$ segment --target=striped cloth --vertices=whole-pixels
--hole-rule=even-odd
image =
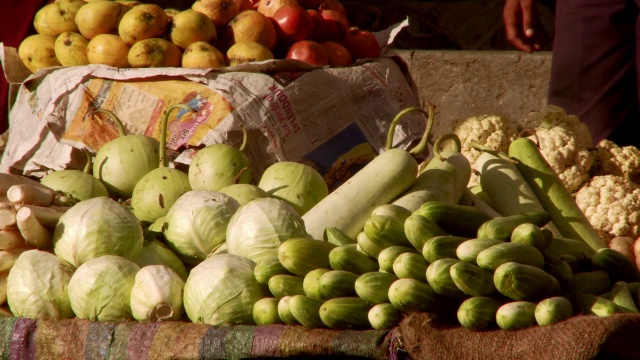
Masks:
[[[399,339],[396,331],[307,329],[300,326],[270,325],[266,326],[236,326],[220,327],[176,321],[144,324],[131,321],[118,323],[98,322],[77,319],[55,320],[37,320],[22,318],[0,318],[0,359],[16,360],[47,359],[94,359],[228,359],[303,356],[344,356],[377,359],[397,358]]]

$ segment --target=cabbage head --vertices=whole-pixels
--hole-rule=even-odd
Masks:
[[[74,271],[72,267],[49,252],[34,249],[23,252],[18,258],[9,272],[7,279],[7,300],[10,310],[16,317],[57,319],[74,317],[68,293],[68,287]]]
[[[188,272],[184,263],[175,252],[156,239],[152,239],[145,241],[142,252],[135,262],[138,266],[142,268],[149,265],[164,265],[172,269],[181,277],[183,281],[187,279]]]
[[[168,211],[164,221],[164,234],[167,242],[185,262],[195,265],[202,261],[226,239],[226,232],[227,226],[232,216],[239,207],[239,203],[229,195],[207,190],[193,190],[181,195]]]
[[[228,253],[245,257],[257,263],[266,257],[277,256],[278,247],[282,242],[295,237],[306,237],[306,232],[303,220],[292,207],[283,201],[275,198],[257,198],[240,207],[230,220],[226,235],[227,249]]]
[[[135,277],[135,281],[131,293],[131,308],[133,317],[140,322],[153,322],[169,320],[179,320],[183,313],[183,294],[184,282],[177,273],[167,266],[161,265],[150,265],[141,268],[137,273]]]
[[[105,255],[87,261],[80,266],[71,277],[68,290],[72,309],[78,318],[96,321],[120,321],[133,318],[130,304],[131,291],[135,281],[135,277],[140,268],[133,262],[122,257],[113,255]]]
[[[201,323],[218,326],[225,325],[248,324],[254,324],[252,312],[254,303],[260,299],[271,295],[264,287],[258,283],[253,274],[255,263],[249,259],[239,256],[227,254],[222,254],[209,257],[191,270],[184,287],[184,308],[190,320],[195,323]]]
[[[57,256],[71,264],[77,268],[88,260],[105,255],[118,255],[130,260],[137,259],[142,250],[144,240],[142,227],[131,211],[123,205],[107,197],[97,197],[79,202],[65,212],[60,218],[53,235],[54,251]]]

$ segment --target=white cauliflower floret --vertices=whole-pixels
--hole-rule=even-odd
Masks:
[[[509,122],[499,116],[493,115],[485,115],[481,116],[475,116],[452,123],[448,132],[456,134],[460,138],[461,144],[461,152],[470,162],[470,164],[474,164],[482,152],[472,147],[472,143],[477,143],[495,151],[507,152],[514,134],[510,127]],[[473,186],[478,184],[478,177],[473,173],[469,182],[469,186]]]
[[[611,175],[594,176],[589,182],[583,185],[575,195],[575,199],[578,206],[585,214],[592,225],[606,241],[616,236],[622,236],[636,238],[640,237],[640,186],[621,176]]]
[[[592,171],[592,175],[596,176],[601,175],[611,175],[622,176],[635,182],[640,182],[640,149],[634,146],[630,146],[620,147],[610,140],[604,139],[596,147],[594,165]]]
[[[539,144],[540,152],[559,177],[566,188],[571,192],[577,190],[583,183],[589,179],[589,172],[594,160],[594,155],[592,149],[594,147],[589,128],[576,115],[569,115],[560,107],[549,105],[540,112],[532,112],[521,125],[526,129],[532,129],[536,134],[529,137]]]

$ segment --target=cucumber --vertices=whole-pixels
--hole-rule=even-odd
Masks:
[[[424,244],[422,251],[423,256],[427,262],[432,263],[443,258],[457,258],[456,251],[459,245],[468,240],[468,238],[451,235],[444,235],[442,236],[437,236],[430,239]]]
[[[368,313],[368,317],[371,327],[376,330],[388,330],[398,325],[403,318],[404,315],[390,303],[381,303],[375,305],[370,309]]]
[[[382,271],[393,274],[393,264],[398,256],[404,253],[418,253],[416,249],[403,246],[391,246],[381,251],[378,256],[378,263],[380,271]]]
[[[457,318],[459,323],[465,328],[478,331],[490,328],[496,324],[496,314],[498,309],[503,303],[503,302],[494,297],[480,296],[474,296],[463,301],[460,305],[457,311]]]
[[[472,192],[470,188],[467,188],[463,193],[463,195],[459,203],[460,204],[474,207],[483,212],[491,218],[501,217],[502,215],[492,208],[486,196],[481,195],[487,195],[480,192],[478,195]]]
[[[640,272],[636,264],[623,254],[616,250],[608,248],[603,248],[596,251],[596,252],[591,259],[594,267],[605,271],[610,275],[612,281],[636,282],[640,281]]]
[[[494,218],[483,223],[479,228],[477,232],[477,238],[489,238],[502,240],[506,241],[509,240],[514,229],[519,225],[530,223],[539,226],[545,226],[550,220],[550,214],[544,211],[534,211],[525,213]]]
[[[277,308],[278,314],[283,323],[287,325],[300,325],[297,321],[293,316],[290,311],[289,304],[291,296],[285,296],[279,300]]]
[[[305,294],[309,297],[317,300],[321,299],[319,291],[319,281],[321,276],[325,273],[331,271],[331,269],[320,268],[311,271],[304,276],[303,283],[303,289]]]
[[[414,214],[422,215],[435,223],[449,234],[464,237],[471,238],[476,236],[478,230],[483,223],[491,219],[491,217],[475,207],[449,203],[438,201],[430,201],[423,204]]]
[[[377,206],[389,203],[412,185],[417,176],[418,165],[412,155],[406,151],[398,149],[390,149],[377,156],[364,167],[336,189],[330,193],[302,216],[307,231],[314,239],[321,239],[326,227],[335,227],[354,239],[363,228],[366,221]]]
[[[399,198],[392,203],[401,206],[413,212],[418,209],[421,205],[429,201],[443,201],[453,203],[458,203],[469,181],[471,174],[471,168],[468,158],[458,151],[448,150],[441,151],[428,162],[424,169],[418,176],[411,187]]]
[[[567,287],[568,294],[576,294],[583,293],[597,295],[604,293],[610,288],[612,282],[608,272],[601,270],[592,270],[594,271],[589,271],[574,273]]]
[[[330,299],[323,303],[319,311],[320,317],[324,325],[332,329],[344,330],[347,329],[365,329],[371,326],[368,318],[368,314],[372,306],[358,297],[343,297]]]
[[[607,317],[621,312],[618,306],[612,301],[603,297],[592,294],[584,293],[579,293],[572,296],[570,300],[576,314],[589,315],[594,315],[600,317]]]
[[[561,258],[566,255],[570,255],[579,260],[588,259],[590,264],[591,257],[596,253],[590,246],[581,240],[559,237],[553,237],[550,243],[543,251],[548,254]]]
[[[355,289],[355,282],[359,275],[347,271],[339,270],[331,270],[321,275],[318,284],[319,284],[318,293],[320,300],[325,300],[340,297],[344,297],[357,296]]]
[[[553,234],[549,231],[541,228],[537,225],[532,223],[524,223],[515,227],[512,232],[510,237],[510,241],[516,243],[523,243],[534,247],[542,251],[549,246],[553,238]]]
[[[282,274],[291,274],[280,262],[279,258],[276,256],[269,256],[258,262],[254,268],[254,276],[259,283],[264,285],[268,285],[268,281],[272,276]]]
[[[567,263],[570,267],[573,273],[590,270],[592,268],[590,260],[589,260],[588,267],[584,260],[580,262],[574,257],[570,255],[564,255],[560,257],[557,258]],[[545,252],[543,253],[545,256],[549,253]]]
[[[503,295],[514,300],[520,300],[533,301],[558,294],[561,289],[558,280],[543,270],[534,266],[521,264],[513,262],[508,262],[501,265],[495,270],[493,278],[496,289]]]
[[[640,310],[640,282],[633,282],[627,284],[631,295],[637,308]]]
[[[352,244],[357,244],[356,240],[350,237],[343,232],[339,229],[335,227],[326,227],[324,234],[324,240],[328,242],[337,246],[342,246]]]
[[[372,215],[378,215],[389,216],[399,221],[403,222],[411,215],[411,211],[410,211],[403,207],[398,205],[392,204],[384,204],[377,207],[372,211]]]
[[[323,302],[303,295],[294,295],[289,300],[289,310],[294,319],[303,326],[307,328],[320,328],[325,326],[321,319],[319,313]]]
[[[368,237],[364,231],[361,231],[356,237],[357,244],[358,248],[357,250],[362,252],[367,255],[373,258],[377,258],[380,252],[384,250],[387,246],[372,242]]]
[[[536,321],[539,326],[546,326],[555,324],[563,321],[573,316],[573,307],[571,303],[566,297],[556,296],[541,300],[536,306],[534,314]]]
[[[444,230],[432,221],[423,216],[417,214],[413,214],[407,218],[404,223],[404,228],[405,234],[408,240],[414,248],[420,251],[422,250],[426,241],[436,236],[449,235]]]
[[[459,262],[450,267],[450,275],[456,287],[461,290],[465,294],[471,296],[485,296],[495,294],[497,291],[492,273],[472,264],[464,262]]]
[[[428,283],[413,279],[399,279],[392,284],[389,289],[389,300],[391,304],[403,313],[420,312],[432,312],[442,314],[449,312],[457,308],[457,304],[450,298],[438,294]]]
[[[560,284],[563,289],[568,288],[569,284],[573,277],[573,271],[570,265],[566,262],[561,259],[556,257],[552,255],[544,254],[545,263],[543,269],[548,273],[556,278]]]
[[[426,278],[429,285],[438,293],[442,295],[454,298],[462,299],[467,297],[465,293],[456,285],[452,278],[450,270],[452,266],[461,261],[457,259],[448,258],[444,258],[435,261],[429,265],[426,271]]]
[[[484,269],[492,271],[496,270],[501,265],[508,262],[514,262],[522,264],[534,266],[542,269],[544,265],[544,256],[539,250],[532,246],[520,243],[505,242],[503,243],[494,245],[480,252],[476,258],[478,266]]]
[[[254,322],[258,325],[285,324],[280,317],[278,313],[278,307],[279,299],[271,297],[266,297],[268,298],[263,298],[255,302],[253,308],[252,313]]]
[[[545,210],[550,214],[552,221],[562,236],[583,241],[596,251],[607,246],[597,233],[583,212],[577,205],[571,194],[562,183],[558,176],[551,168],[540,152],[537,144],[527,138],[520,138],[511,142],[509,149],[509,156],[517,160],[516,166],[536,195]]]
[[[330,268],[329,255],[330,251],[334,249],[336,245],[323,241],[304,238],[293,238],[282,242],[278,248],[278,257],[283,267],[293,274],[303,277],[310,271],[319,268]]]
[[[332,269],[337,270],[345,270],[359,275],[365,273],[379,270],[379,266],[377,260],[359,251],[352,247],[338,246],[329,252],[329,261]]]
[[[501,305],[496,312],[496,322],[501,329],[506,330],[518,330],[536,326],[537,324],[535,316],[536,303],[527,301],[515,301]]]
[[[279,299],[285,296],[301,295],[305,295],[303,288],[303,278],[295,275],[279,274],[271,277],[268,282],[268,287],[270,291],[273,296]]]
[[[399,255],[393,263],[393,273],[399,278],[411,278],[426,282],[426,272],[429,265],[422,255],[416,253],[408,252]]]
[[[384,215],[372,215],[365,223],[364,228],[364,232],[369,240],[379,248],[383,249],[390,246],[411,246],[404,232],[404,222],[392,217]],[[379,252],[371,255],[371,256],[377,258]]]
[[[475,238],[477,239],[469,239],[461,243],[456,249],[456,254],[457,258],[461,260],[472,264],[477,265],[477,255],[482,251],[492,246],[497,244],[504,243],[504,241],[495,239]]]
[[[603,297],[614,302],[619,308],[620,312],[629,313],[633,313],[638,314],[639,312],[637,307],[635,303],[635,296],[633,296],[629,287],[629,284],[623,281],[618,281],[612,286],[611,290],[606,293],[601,295]]]
[[[354,286],[356,294],[365,301],[371,304],[389,303],[389,298],[388,294],[391,284],[399,278],[391,273],[377,272],[371,272],[360,275],[356,280]]]

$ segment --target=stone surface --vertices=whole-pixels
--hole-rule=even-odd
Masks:
[[[437,124],[478,115],[490,114],[502,116],[512,122],[516,122],[526,116],[529,112],[542,109],[546,104],[551,56],[551,52],[542,52],[530,54],[517,51],[457,51],[417,50],[403,52],[401,56],[409,61],[410,73],[420,96],[422,102],[428,101],[436,105],[436,130]]]

